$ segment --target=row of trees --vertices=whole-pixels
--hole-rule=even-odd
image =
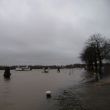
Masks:
[[[100,34],[95,34],[91,36],[89,36],[91,37],[87,40],[86,45],[83,51],[82,52],[80,57],[82,61],[86,63],[87,67],[88,70],[96,73],[96,80],[98,80],[98,79],[103,77],[102,66],[103,68],[103,61],[106,60],[110,60],[110,40],[108,39],[107,39]]]

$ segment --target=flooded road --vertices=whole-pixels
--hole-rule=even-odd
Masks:
[[[43,73],[42,70],[23,71],[16,71],[12,70],[11,73],[12,73],[11,78],[10,80],[5,80],[3,77],[3,72],[5,71],[0,71],[0,110],[58,110],[58,106],[59,107],[56,103],[55,97],[63,90],[69,87],[77,85],[81,83],[81,82],[84,78],[84,70],[82,69],[62,69],[60,73],[57,73],[57,70],[49,70],[49,73]],[[48,90],[52,91],[52,97],[51,99],[47,99],[45,94],[46,93],[44,92]]]

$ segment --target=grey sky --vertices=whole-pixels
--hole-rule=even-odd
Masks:
[[[108,38],[110,37],[110,21],[109,23],[110,17],[110,1],[108,0],[0,0],[0,64],[35,64],[48,64],[46,65],[55,64],[65,64],[76,63],[80,62],[79,58],[78,58],[80,53],[84,46],[85,41],[87,40],[90,35],[96,33],[100,33]]]

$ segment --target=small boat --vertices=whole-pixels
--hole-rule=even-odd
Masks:
[[[44,73],[48,73],[48,67],[45,67],[44,69]]]
[[[24,70],[20,67],[18,67],[14,70],[18,71],[22,71]]]

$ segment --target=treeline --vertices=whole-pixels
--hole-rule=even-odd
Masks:
[[[72,64],[68,65],[65,65],[64,68],[85,68],[86,65],[84,64]]]
[[[8,66],[9,67],[11,68],[9,69],[13,69],[12,70],[17,68],[18,67],[28,67],[32,69],[45,69],[43,68],[55,69],[60,68],[61,69],[68,68],[66,69],[77,68],[85,68],[85,64],[70,64],[68,65],[45,65],[47,66],[41,65],[22,65]],[[0,70],[4,70],[5,68],[6,67],[7,67],[7,66],[1,66],[0,65]]]
[[[0,70],[4,70],[6,67],[10,67],[11,70],[16,68],[16,66],[7,66],[9,65],[3,66],[1,64],[0,69]]]
[[[49,65],[45,66],[41,65],[29,66],[33,69],[42,69],[46,67],[51,69],[55,69],[59,68],[63,69],[64,68],[84,68],[85,66],[85,64],[71,64],[67,65]]]
[[[104,75],[103,68],[104,63],[103,65],[103,63],[107,61],[110,61],[110,39],[107,39],[100,34],[95,34],[91,36],[90,37],[86,42],[85,47],[82,52],[80,56],[81,60],[86,64],[86,69],[91,72],[95,72],[96,74],[96,80],[103,78],[103,73]]]

